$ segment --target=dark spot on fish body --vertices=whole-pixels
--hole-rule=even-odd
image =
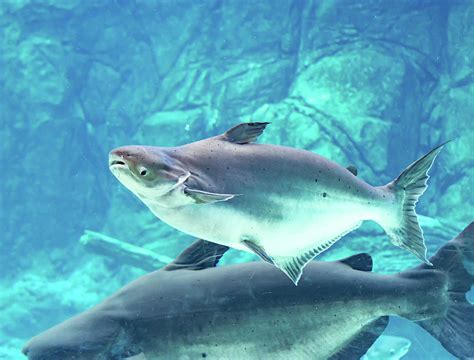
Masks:
[[[318,179],[313,180],[317,183],[318,181]]]
[[[327,193],[325,191],[322,195],[323,197],[327,197]]]

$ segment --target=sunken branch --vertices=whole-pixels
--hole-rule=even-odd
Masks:
[[[156,270],[171,262],[173,259],[167,256],[157,254],[150,250],[107,236],[101,233],[89,230],[86,230],[79,240],[86,250],[102,256],[108,257],[118,261],[123,264],[129,265],[149,271]]]

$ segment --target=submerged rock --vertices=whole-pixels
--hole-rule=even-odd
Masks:
[[[347,3],[335,1],[281,1],[277,7],[269,4],[193,2],[86,2],[43,1],[7,2],[3,8],[0,64],[6,69],[0,76],[5,85],[1,90],[2,112],[8,119],[1,138],[20,137],[26,151],[33,152],[31,144],[57,154],[61,148],[50,149],[49,142],[66,134],[81,134],[73,148],[52,159],[56,168],[68,168],[72,151],[84,155],[74,163],[91,162],[75,193],[86,194],[73,200],[86,212],[85,218],[75,221],[75,234],[63,230],[55,237],[47,235],[44,245],[71,241],[94,217],[90,209],[93,183],[109,186],[107,169],[102,159],[108,149],[124,143],[143,142],[159,145],[177,144],[219,133],[241,119],[274,120],[270,133],[262,140],[316,151],[337,161],[358,166],[362,177],[374,184],[388,181],[418,155],[448,138],[456,138],[462,128],[465,135],[449,145],[441,157],[442,171],[433,170],[432,189],[420,204],[420,211],[432,216],[446,216],[442,208],[456,209],[455,199],[464,199],[464,210],[453,210],[449,216],[460,221],[467,221],[465,210],[474,208],[466,192],[470,184],[470,133],[472,78],[472,24],[469,20],[474,6],[466,1],[446,3],[433,0],[420,3],[401,2],[388,7],[379,2]],[[13,164],[12,173],[26,173],[25,177],[38,179],[39,184],[49,180],[33,165],[37,158],[29,155],[27,163]],[[41,186],[42,191],[37,202],[54,203],[56,187]],[[25,188],[21,181],[7,183],[7,192],[22,194]],[[13,158],[19,147],[12,143],[3,144],[3,153]],[[93,206],[94,210],[105,215],[111,197],[105,195],[101,206]],[[60,124],[60,131],[36,132],[44,124]],[[14,218],[25,218],[31,209],[12,209]],[[21,231],[21,239],[29,239],[35,232],[27,227]],[[6,233],[6,244],[10,250],[16,233]],[[38,217],[38,222],[47,222],[46,214]],[[5,207],[13,208],[14,198]]]
[[[20,284],[26,283],[19,274],[28,271],[41,275],[45,284],[60,271],[46,266],[48,254],[55,252],[64,266],[77,266],[77,274],[87,270],[85,253],[71,260],[69,250],[85,228],[91,228],[174,257],[190,239],[172,230],[151,217],[132,195],[109,190],[111,186],[119,187],[107,170],[106,154],[111,148],[128,143],[145,143],[156,146],[181,144],[220,133],[241,120],[272,121],[261,141],[308,149],[345,165],[356,165],[362,178],[375,186],[391,180],[413,159],[445,140],[453,139],[440,156],[431,172],[430,187],[418,205],[418,212],[447,224],[468,223],[474,211],[472,141],[473,136],[474,56],[474,4],[470,1],[397,1],[387,6],[385,2],[310,1],[248,2],[145,1],[5,0],[0,7],[0,160],[4,169],[0,174],[1,190],[0,205],[2,288],[12,287],[2,280],[16,276]],[[417,262],[413,257],[395,249],[378,229],[362,228],[351,241],[343,240],[333,255],[368,250],[385,271],[395,271]],[[30,310],[21,310],[7,323],[17,337],[36,307],[25,304]],[[431,252],[437,245],[430,242],[430,231],[441,231],[441,226],[424,226]],[[10,293],[0,301],[3,310],[15,297]],[[59,301],[47,305],[60,311],[68,306]],[[115,285],[102,282],[107,293]],[[40,303],[44,300],[31,299],[28,304]],[[239,261],[248,259],[236,252]]]

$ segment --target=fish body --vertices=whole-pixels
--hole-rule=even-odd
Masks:
[[[394,243],[410,250],[423,260],[427,262],[424,242],[414,209],[416,200],[426,187],[427,172],[440,148],[433,150],[421,163],[412,165],[416,169],[406,176],[411,182],[401,185],[405,178],[398,179],[386,186],[374,187],[363,181],[347,169],[312,152],[281,146],[253,143],[256,134],[263,131],[267,123],[244,123],[218,136],[177,147],[166,148],[143,146],[127,146],[113,150],[110,155],[110,168],[120,181],[140,198],[158,218],[177,229],[193,236],[241,250],[252,252],[284,271],[297,284],[304,265],[347,233],[355,229],[365,220],[374,220],[384,227]],[[151,182],[140,176],[140,168],[150,178]],[[417,186],[410,194],[409,186]]]
[[[376,218],[385,208],[388,216],[394,203],[383,198],[384,192],[367,184],[342,167],[310,152],[279,146],[255,144],[241,145],[215,139],[209,139],[204,141],[190,144],[174,150],[164,150],[183,163],[192,174],[199,174],[199,179],[190,179],[187,186],[200,188],[203,182],[207,191],[228,194],[238,194],[234,198],[201,206],[197,204],[180,207],[162,207],[159,201],[148,203],[150,208],[159,218],[182,231],[207,240],[243,250],[249,251],[241,239],[251,239],[274,256],[296,256],[308,249],[322,245],[357,226],[361,221]]]
[[[371,257],[366,254],[360,254],[335,262],[310,262],[297,288],[276,268],[263,262],[216,267],[217,261],[228,248],[200,240],[189,247],[171,265],[137,279],[95,307],[36,336],[23,349],[29,360],[118,359],[134,356],[145,359],[289,359],[320,359],[345,360],[361,358],[387,326],[388,315],[402,316],[418,323],[435,336],[453,354],[462,358],[473,356],[474,309],[464,298],[474,281],[474,277],[466,271],[465,262],[474,263],[474,225],[471,224],[459,237],[449,242],[432,259],[433,267],[423,265],[396,275],[379,275],[371,272]]]

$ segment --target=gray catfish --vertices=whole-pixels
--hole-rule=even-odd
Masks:
[[[177,147],[126,146],[111,151],[109,158],[110,169],[120,182],[141,199],[158,218],[177,229],[196,237],[234,248],[255,253],[264,260],[278,267],[297,284],[305,264],[346,234],[360,226],[362,220],[374,220],[383,227],[394,244],[408,250],[427,263],[425,242],[415,211],[415,203],[427,187],[428,171],[443,145],[439,146],[412,164],[396,179],[385,186],[373,187],[355,176],[354,168],[347,169],[311,152],[287,147],[253,143],[269,123],[243,123],[218,136]]]
[[[22,350],[29,360],[73,360],[121,359],[134,356],[138,359],[301,359],[355,360],[360,358],[380,335],[386,326],[388,315],[401,316],[416,322],[438,339],[445,348],[459,358],[474,357],[474,306],[467,302],[465,293],[470,289],[474,281],[474,223],[460,235],[443,246],[431,259],[432,267],[425,264],[396,275],[380,275],[371,272],[372,262],[368,254],[360,254],[335,262],[310,262],[297,287],[275,267],[261,261],[236,265],[215,266],[228,247],[200,240],[194,243],[166,267],[137,279],[95,307],[36,336]]]

